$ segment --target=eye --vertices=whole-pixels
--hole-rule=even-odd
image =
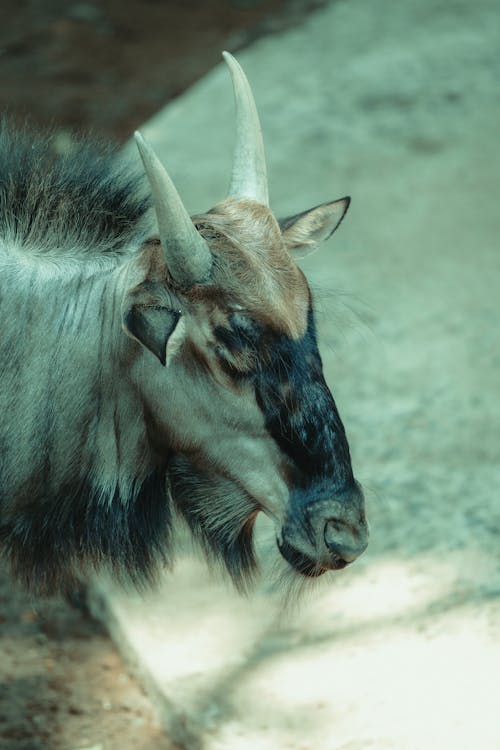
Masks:
[[[252,338],[256,338],[257,334],[258,326],[247,311],[243,307],[238,311],[233,311],[229,318],[229,322],[233,330],[246,339]]]
[[[234,380],[238,380],[251,376],[255,371],[257,360],[255,342],[249,334],[247,327],[240,324],[235,319],[245,316],[233,313],[230,319],[231,328],[222,326],[214,328],[214,351],[227,374]],[[252,321],[244,318],[250,326],[250,332],[252,329]]]
[[[240,333],[239,329],[235,328],[227,328],[223,326],[219,326],[214,329],[214,334],[219,346],[222,344],[229,352],[234,353],[239,352],[247,346],[247,343]]]
[[[219,343],[215,343],[212,347],[213,351],[217,357],[227,358],[227,353],[225,348]]]

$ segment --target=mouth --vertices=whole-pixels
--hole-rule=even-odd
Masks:
[[[210,564],[217,562],[222,564],[239,590],[246,591],[251,588],[258,571],[258,564],[254,548],[254,522],[259,512],[263,512],[277,522],[241,485],[232,479],[197,466],[187,458],[177,455],[170,461],[168,477],[170,494],[174,507],[187,524],[194,537],[200,544]],[[307,555],[284,538],[281,533],[277,542],[279,552],[294,572],[305,579],[315,579],[330,571],[341,570],[351,561],[343,558],[341,550],[325,549],[322,555]]]
[[[297,573],[308,578],[316,578],[331,570],[339,570],[344,568],[348,563],[344,560],[340,558],[333,558],[329,560],[327,565],[322,562],[315,561],[310,558],[295,548],[285,541],[277,541],[278,549],[283,557]]]

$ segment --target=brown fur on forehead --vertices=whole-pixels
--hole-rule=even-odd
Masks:
[[[210,246],[214,260],[212,272],[212,294],[225,302],[240,305],[251,313],[254,318],[281,331],[294,338],[302,337],[306,330],[310,296],[306,280],[284,245],[279,225],[269,209],[253,201],[227,199],[206,214],[194,217],[193,221]],[[211,291],[199,286],[197,292],[204,296]]]

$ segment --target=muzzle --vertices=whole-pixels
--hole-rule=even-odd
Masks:
[[[329,570],[340,570],[358,558],[367,549],[369,533],[364,510],[364,498],[360,486],[355,483],[336,495],[334,499],[311,499],[301,493],[292,498],[288,517],[282,529],[282,537],[278,541],[278,546],[282,555],[297,573],[310,577],[316,577]]]

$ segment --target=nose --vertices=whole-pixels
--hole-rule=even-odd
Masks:
[[[368,544],[368,537],[367,528],[365,523],[355,525],[346,520],[339,518],[332,518],[325,523],[324,530],[324,542],[329,555],[336,560],[345,562],[347,564],[352,562],[358,558],[366,549]]]
[[[304,575],[313,576],[320,575],[327,570],[339,570],[354,561],[367,549],[369,533],[364,510],[364,497],[359,485],[355,483],[326,500],[323,491],[311,499],[311,492],[305,505],[296,505],[284,526],[279,548],[281,553],[293,568]]]

